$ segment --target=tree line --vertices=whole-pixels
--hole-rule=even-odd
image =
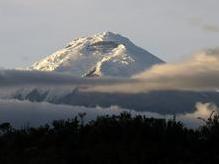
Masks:
[[[21,129],[15,129],[8,123],[4,123],[0,125],[0,163],[5,164],[15,164],[19,163],[28,164],[68,164],[72,163],[81,164],[124,164],[143,164],[147,163],[156,164],[204,164],[219,163],[219,116],[212,113],[208,120],[203,120],[206,124],[197,129],[190,129],[174,119],[170,120],[150,118],[143,116],[133,116],[128,113],[122,113],[117,116],[102,116],[86,124],[83,124],[84,112],[77,117],[67,120],[54,121],[51,125],[47,124],[38,128],[28,127]]]

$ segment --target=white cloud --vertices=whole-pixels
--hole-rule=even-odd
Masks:
[[[75,106],[61,105],[57,105],[44,102],[40,103],[31,102],[27,101],[9,100],[2,100],[1,98],[0,103],[0,123],[6,122],[10,122],[11,124],[17,128],[19,128],[28,124],[31,126],[37,126],[52,122],[54,120],[73,118],[78,115],[78,113],[82,112],[86,112],[87,114],[85,119],[88,121],[95,119],[98,115],[116,114],[124,111],[126,111],[116,106],[114,106],[107,108],[95,107],[97,108],[90,108]]]
[[[117,115],[123,112],[128,112],[133,115],[143,115],[147,117],[162,118],[170,119],[174,116],[168,115],[163,115],[158,113],[146,112],[137,112],[133,110],[127,109],[123,109],[117,106],[112,106],[108,108],[104,108],[98,107],[94,108],[90,108],[79,106],[58,105],[42,102],[44,103],[38,103],[26,101],[10,100],[0,100],[0,123],[6,122],[10,122],[14,127],[19,128],[28,125],[32,126],[36,126],[43,125],[47,123],[51,123],[54,120],[66,119],[73,118],[78,115],[81,111],[86,113],[85,122],[90,121],[96,119],[97,116],[110,115]],[[194,113],[190,113],[177,115],[177,121],[182,121],[185,125],[189,127],[196,128],[204,123],[196,117],[200,117],[206,119],[209,117],[212,111],[218,111],[218,107],[210,103],[202,104],[204,103],[197,103],[196,108],[198,109]]]
[[[198,127],[201,125],[204,125],[205,122],[204,121],[199,119],[200,118],[206,120],[209,118],[213,111],[214,112],[219,113],[219,109],[215,104],[211,103],[199,103],[201,102],[197,103],[195,107],[196,107],[196,111],[192,113],[188,113],[183,115],[178,115],[178,120],[182,121],[183,123],[189,127],[197,128]]]

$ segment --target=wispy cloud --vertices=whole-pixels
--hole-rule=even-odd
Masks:
[[[203,31],[215,33],[219,32],[219,25],[210,23],[203,22],[205,21],[203,20],[202,19],[197,17],[194,17],[189,19],[189,24],[192,24],[190,25],[195,26],[201,28]]]
[[[203,24],[203,28],[205,31],[212,32],[219,32],[219,26],[216,25],[206,24],[204,26]]]

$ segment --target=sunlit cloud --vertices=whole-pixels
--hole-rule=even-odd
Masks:
[[[212,49],[200,52],[196,54],[191,58],[187,60],[180,63],[174,64],[168,64],[156,65],[149,70],[147,70],[133,77],[135,81],[131,83],[115,84],[107,86],[96,86],[92,88],[87,88],[92,91],[97,90],[101,92],[134,92],[132,93],[140,92],[144,92],[156,90],[180,90],[203,91],[216,91],[219,87],[219,50],[217,47],[216,49]]]

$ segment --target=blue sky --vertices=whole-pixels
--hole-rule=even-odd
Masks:
[[[132,0],[40,0],[0,0],[0,67],[10,68],[23,67],[30,65],[35,61],[49,55],[53,52],[57,50],[76,37],[93,34],[98,32],[109,31],[119,33],[130,38],[134,43],[151,52],[155,55],[169,62],[175,62],[187,57],[193,53],[202,49],[218,47],[219,41],[219,22],[218,20],[219,12],[218,8],[219,4],[218,0]]]

